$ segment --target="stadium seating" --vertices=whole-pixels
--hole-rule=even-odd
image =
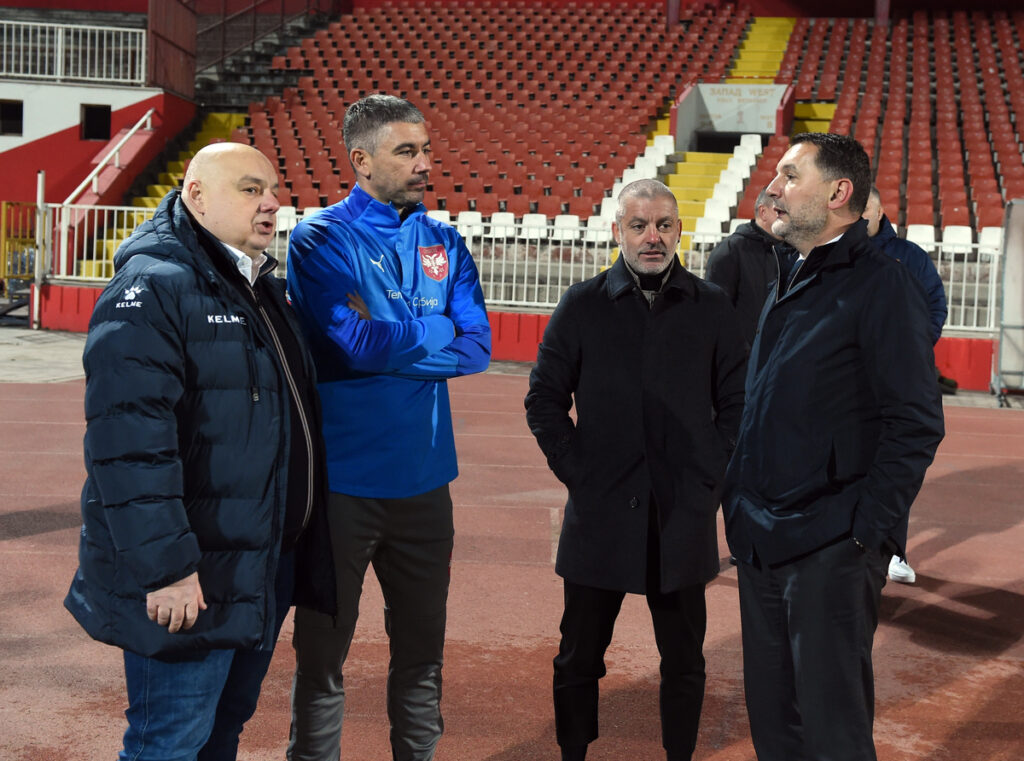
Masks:
[[[909,19],[895,19],[890,27],[874,26],[866,19],[798,19],[776,82],[795,82],[797,99],[837,100],[830,131],[853,134],[868,150],[889,217],[896,224],[930,224],[939,229],[954,225],[969,225],[977,230],[1000,223],[1004,201],[1024,195],[1020,132],[1014,117],[1024,105],[1024,81],[1019,54],[1023,12],[918,11]],[[928,193],[931,209],[913,195]],[[836,58],[841,56],[842,66],[835,71]]]
[[[663,133],[649,146],[645,128],[683,87],[698,81],[720,81],[750,17],[749,8],[708,3],[685,7],[679,28],[652,37],[635,31],[663,23],[663,8],[656,2],[603,5],[600,24],[571,5],[552,6],[525,0],[502,1],[500,14],[492,2],[470,0],[460,3],[381,4],[372,8],[361,7],[275,58],[272,67],[302,72],[294,88],[250,106],[250,138],[262,150],[278,157],[282,178],[297,205],[330,203],[345,194],[353,181],[340,140],[339,122],[348,104],[374,91],[395,92],[416,101],[427,117],[437,158],[426,200],[454,218],[461,211],[475,211],[486,217],[505,209],[520,217],[527,214],[594,216],[612,187],[630,168],[629,178],[657,176],[658,167],[675,151],[674,138]],[[407,49],[414,38],[417,44],[403,63],[392,52]],[[644,54],[636,53],[642,36]]]
[[[753,16],[745,4],[700,3],[682,8],[679,28],[651,36],[636,31],[663,24],[663,2],[602,3],[599,17],[573,4],[546,4],[532,0],[385,2],[359,8],[276,57],[272,66],[300,73],[295,86],[250,107],[249,141],[277,158],[293,206],[322,205],[342,198],[354,182],[340,138],[339,123],[348,104],[373,91],[392,91],[414,99],[428,118],[436,160],[426,201],[453,218],[465,210],[479,213],[483,221],[497,213],[558,215],[611,219],[623,181],[657,175],[661,164],[675,155],[674,138],[662,133],[649,140],[648,127],[686,85],[721,80]],[[957,225],[977,232],[1002,224],[1003,206],[1011,198],[1024,196],[1024,165],[1017,114],[1024,113],[1024,75],[1019,50],[1024,23],[1024,11],[918,11],[885,27],[864,18],[796,18],[775,82],[794,84],[797,100],[834,103],[829,130],[855,135],[867,149],[887,213],[894,224],[931,226],[933,237]],[[775,165],[786,148],[786,136],[744,137],[725,166],[737,180],[734,194],[714,185],[725,181],[718,171],[687,160],[671,185],[679,202],[725,201],[727,218],[750,219],[757,192],[774,176]]]

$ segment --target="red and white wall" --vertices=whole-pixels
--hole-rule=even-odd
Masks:
[[[157,89],[132,87],[113,88],[97,86],[0,81],[0,99],[23,101],[23,132],[21,136],[0,136],[0,177],[4,178],[0,201],[36,201],[36,175],[39,170],[46,170],[46,202],[61,203],[89,173],[108,148],[108,141],[81,139],[82,105],[109,105],[111,109],[111,136],[134,125],[151,107],[157,109],[152,123],[158,137],[152,147],[150,159],[156,156],[166,143],[189,124],[195,113],[195,104]]]

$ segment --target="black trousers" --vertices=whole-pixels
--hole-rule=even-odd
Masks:
[[[874,704],[872,645],[878,619],[878,607],[890,555],[879,551],[862,551],[850,538],[844,538],[796,561],[774,568],[759,568],[740,562],[738,569],[746,701],[754,746],[759,761],[876,761],[872,732]]]
[[[373,499],[331,493],[328,513],[337,579],[339,611],[336,618],[297,606],[293,644],[297,658],[292,695],[292,726],[287,758],[292,761],[334,761],[338,759],[345,699],[343,668],[356,625],[365,572],[371,563],[379,581],[385,602],[385,626],[391,647],[387,679],[387,711],[391,726],[392,757],[397,761],[430,761],[444,727],[440,708],[447,599],[453,543],[453,516],[448,485],[424,494],[400,499]]]
[[[663,745],[670,759],[690,759],[695,748],[705,684],[705,663],[702,651],[706,627],[705,584],[698,584],[667,593],[658,592],[658,552],[648,551],[647,598],[660,657],[660,712]],[[558,654],[554,660],[554,706],[557,743],[563,747],[585,746],[598,737],[598,682],[606,673],[604,658],[625,593],[586,586],[564,580],[564,611],[560,626],[561,640]],[[657,548],[655,533],[649,544]]]

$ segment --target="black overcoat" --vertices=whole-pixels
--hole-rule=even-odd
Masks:
[[[697,278],[677,263],[651,307],[621,259],[608,270],[567,290],[545,330],[526,400],[527,420],[554,473],[569,490],[555,568],[567,580],[595,587],[635,593],[646,593],[648,509],[656,509],[659,529],[662,592],[709,581],[719,569],[715,519],[721,484],[742,413],[746,349],[735,310],[722,290]],[[569,415],[575,399],[576,420]]]

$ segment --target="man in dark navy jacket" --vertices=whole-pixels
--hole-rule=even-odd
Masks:
[[[84,353],[87,480],[83,490],[80,565],[64,604],[92,637],[123,649],[129,706],[122,758],[234,760],[242,727],[253,712],[281,624],[293,599],[328,612],[334,611],[334,576],[325,524],[326,480],[313,366],[270,259],[263,252],[275,234],[277,175],[269,160],[249,145],[221,144],[204,147],[191,161],[182,190],[167,194],[151,220],[141,225],[115,255],[116,274],[96,304]]]
[[[903,263],[914,276],[923,290],[926,298],[933,344],[939,340],[948,310],[944,286],[935,265],[926,251],[912,241],[898,237],[882,205],[880,193],[877,188],[872,186],[863,216],[867,223],[867,232],[872,244],[891,257]]]
[[[763,312],[749,361],[745,407],[736,450],[729,466],[723,500],[727,537],[738,566],[746,696],[754,746],[760,761],[869,761],[875,758],[872,730],[874,700],[871,652],[881,590],[891,554],[904,552],[898,540],[899,527],[944,433],[940,396],[934,380],[931,333],[922,294],[907,268],[877,250],[867,238],[863,213],[870,185],[869,160],[853,138],[825,133],[795,136],[768,189],[776,215],[772,231],[798,250],[800,258],[780,279]]]
[[[930,318],[933,344],[939,340],[948,312],[944,286],[935,265],[926,251],[912,241],[898,237],[885,212],[878,189],[872,186],[863,216],[867,221],[868,235],[872,243],[889,256],[903,263],[909,270],[923,289]],[[894,554],[889,566],[888,576],[893,581],[912,584],[916,579],[916,573],[904,557]],[[935,373],[939,380],[939,390],[944,393],[955,393],[956,382],[942,377],[936,367]],[[900,533],[900,542],[905,544],[909,513]]]
[[[675,257],[681,228],[676,200],[664,183],[646,178],[623,188],[613,229],[622,254],[610,269],[566,291],[545,331],[525,402],[528,422],[554,474],[567,486],[568,493],[555,570],[565,580],[560,649],[554,661],[555,734],[564,761],[581,761],[598,733],[598,684],[617,615],[626,593],[645,594],[661,659],[660,707],[663,745],[669,761],[689,761],[695,748],[706,677],[702,652],[706,621],[705,586],[719,571],[716,516],[724,470],[733,446],[742,408],[746,348],[738,318],[725,293],[688,272]],[[576,421],[568,414],[575,403]]]

